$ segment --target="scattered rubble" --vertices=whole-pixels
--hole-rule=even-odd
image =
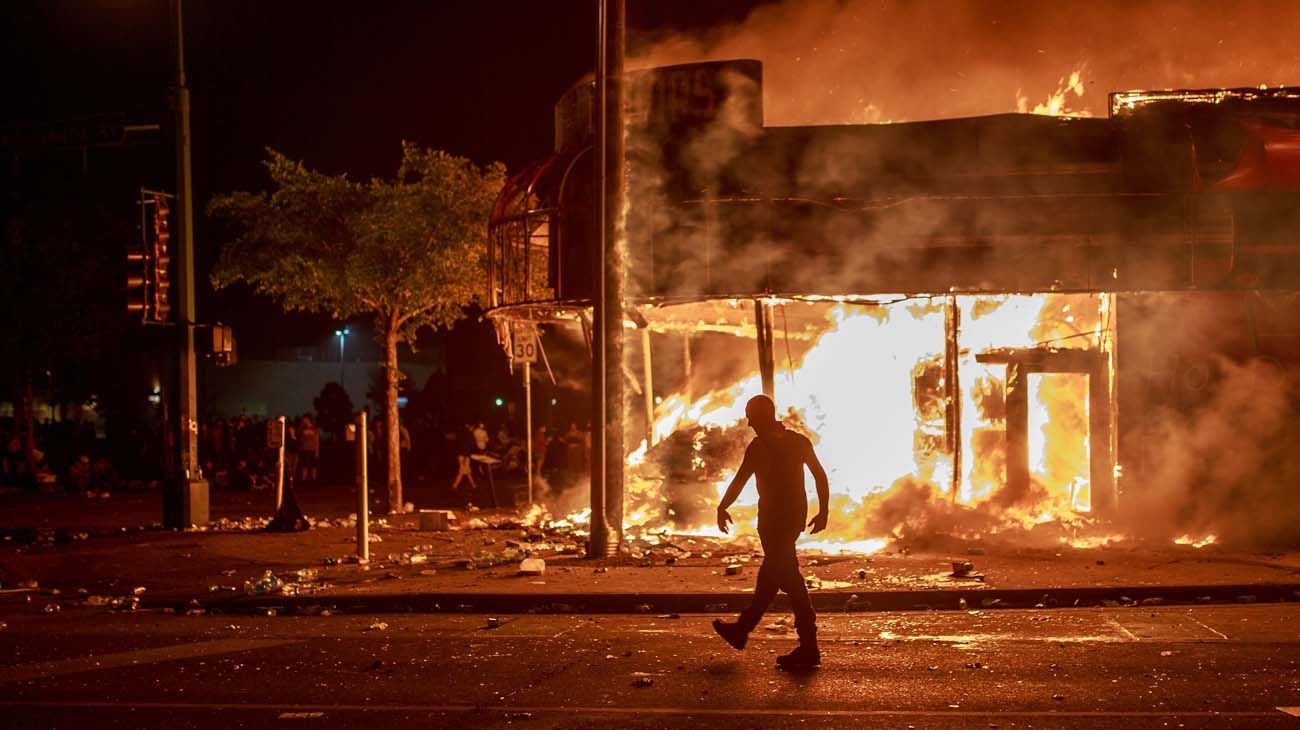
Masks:
[[[518,573],[524,576],[542,576],[546,571],[546,563],[543,559],[537,558],[527,558],[520,562]]]

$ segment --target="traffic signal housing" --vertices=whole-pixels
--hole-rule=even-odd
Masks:
[[[129,249],[127,253],[127,312],[140,316],[142,323],[164,323],[170,320],[170,195],[159,192],[142,190],[140,202],[142,211],[141,244],[139,248]]]
[[[127,251],[127,311],[140,317],[141,321],[149,321],[153,295],[151,284],[151,270],[153,265],[148,251],[138,249],[132,249]]]
[[[170,205],[167,195],[160,193],[153,193],[153,208],[153,257],[152,264],[154,285],[153,290],[153,321],[163,322],[169,320],[170,310],[170,281],[169,274],[171,257],[169,248],[170,234],[169,220],[170,216]]]

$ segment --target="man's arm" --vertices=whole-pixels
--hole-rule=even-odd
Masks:
[[[828,519],[829,483],[827,475],[809,441],[805,458],[805,462],[814,477],[815,485],[819,503],[819,511],[810,522],[808,526],[811,533],[818,533],[826,528]]]
[[[736,500],[745,485],[754,472],[753,467],[750,462],[749,452],[747,448],[745,456],[737,472],[728,486],[717,508],[717,523],[719,528],[724,534],[729,532],[728,525],[733,521],[727,510]]]

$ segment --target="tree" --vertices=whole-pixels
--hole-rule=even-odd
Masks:
[[[331,381],[326,383],[318,396],[313,399],[313,407],[316,414],[316,420],[321,429],[331,434],[337,439],[342,439],[347,426],[352,420],[355,408],[350,396],[339,383]]]
[[[485,287],[485,258],[488,214],[504,180],[504,168],[498,162],[481,168],[468,160],[403,142],[401,163],[395,179],[356,182],[343,175],[324,175],[269,149],[265,164],[271,176],[271,192],[236,192],[215,197],[207,207],[210,214],[233,222],[239,233],[223,247],[211,280],[218,289],[241,281],[278,300],[286,310],[325,312],[340,320],[367,313],[374,318],[376,334],[383,347],[386,394],[384,408],[389,512],[402,512],[397,395],[399,376],[397,346],[400,341],[413,346],[419,329],[448,327],[464,316],[464,310]]]

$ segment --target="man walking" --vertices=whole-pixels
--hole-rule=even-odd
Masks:
[[[807,518],[807,499],[805,495],[803,469],[806,464],[814,477],[820,510],[808,525],[811,533],[818,533],[827,526],[829,490],[828,478],[807,437],[785,428],[777,419],[773,401],[763,394],[748,400],[745,417],[757,436],[747,447],[742,463],[717,507],[717,524],[725,534],[732,519],[726,509],[732,505],[751,476],[756,476],[758,492],[758,529],[764,555],[751,605],[733,622],[713,621],[714,630],[734,648],[743,650],[748,639],[779,590],[785,591],[790,598],[799,644],[795,650],[777,659],[778,666],[784,668],[807,668],[819,665],[821,657],[816,636],[815,616],[806,586],[799,570],[795,544]]]

